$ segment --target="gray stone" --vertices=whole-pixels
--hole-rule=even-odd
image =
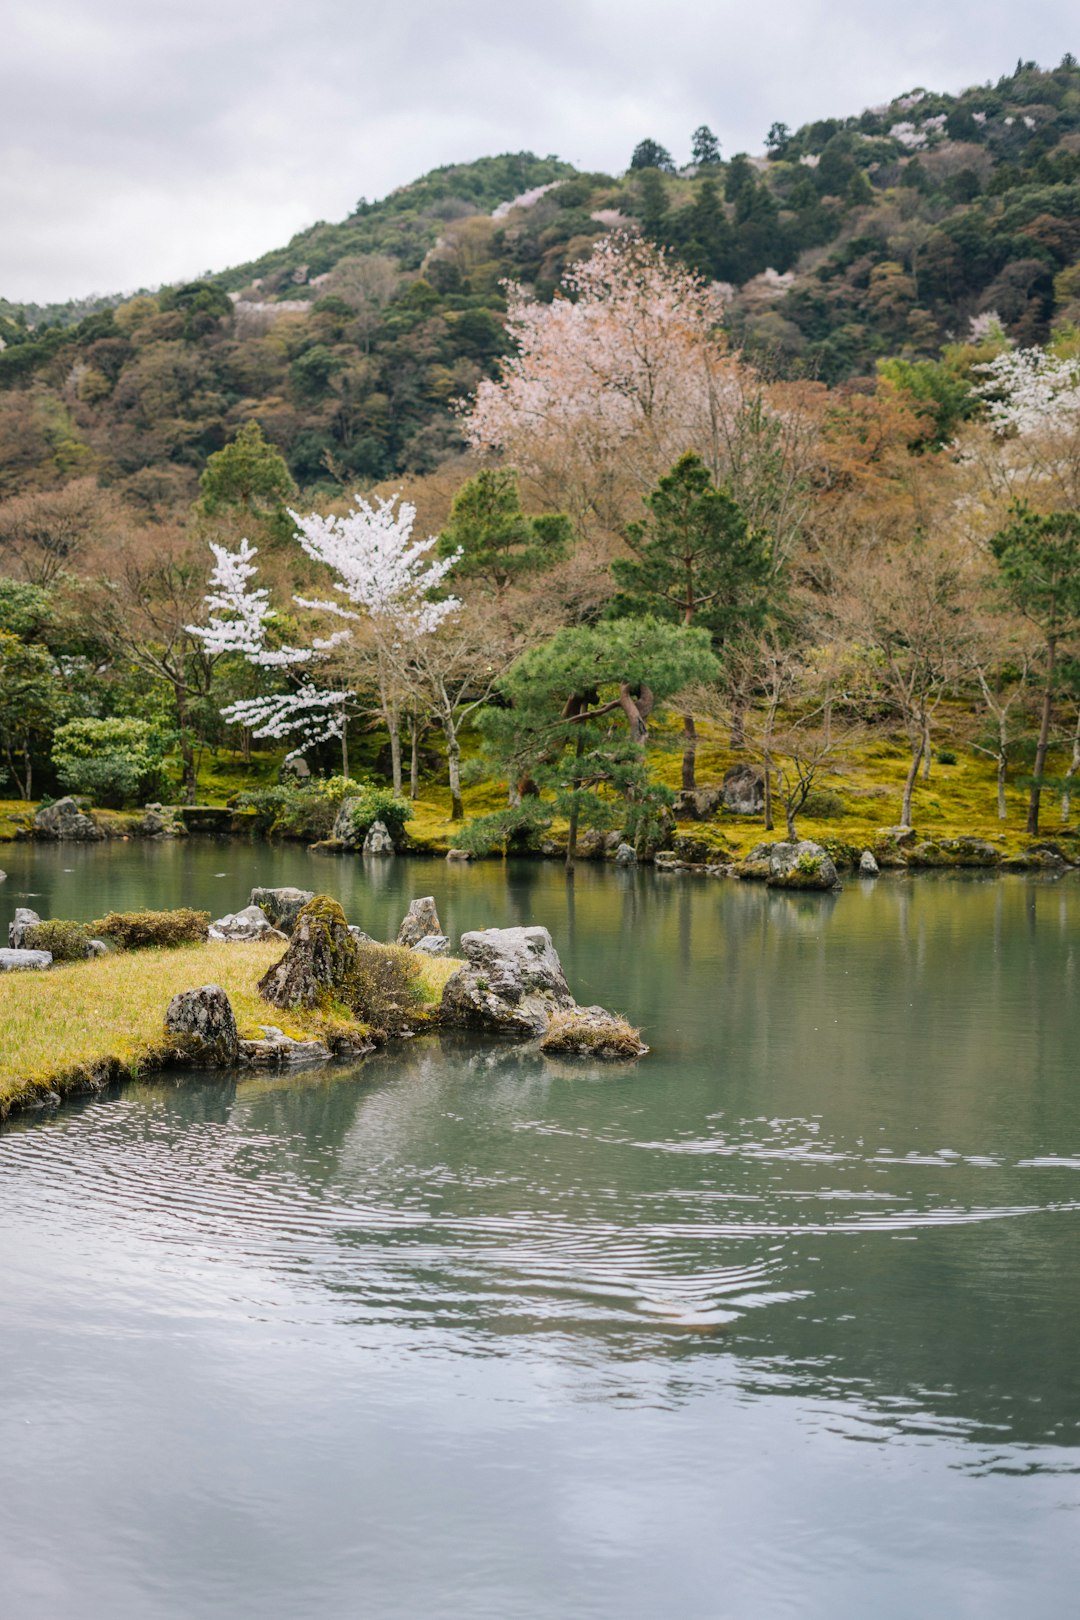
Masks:
[[[413,948],[421,953],[435,957],[446,957],[450,955],[450,940],[447,936],[439,934],[430,934],[421,937]]]
[[[0,972],[6,972],[24,970],[39,970],[49,968],[53,961],[52,953],[46,951],[12,948],[6,949],[0,948]]]
[[[751,765],[743,763],[733,766],[725,773],[722,790],[722,800],[725,807],[734,813],[744,815],[758,815],[764,810],[765,784],[763,773]]]
[[[83,812],[72,797],[68,796],[38,810],[34,818],[33,828],[34,836],[41,839],[61,841],[100,841],[104,836],[91,817]]]
[[[540,1044],[540,1049],[547,1054],[572,1054],[610,1060],[629,1060],[644,1056],[649,1048],[641,1041],[639,1032],[622,1019],[599,1006],[577,1007],[559,1012],[553,1019]]]
[[[208,938],[215,941],[246,942],[277,934],[261,907],[253,904],[234,914],[228,914],[211,923],[208,932]]]
[[[361,802],[360,797],[354,796],[343,799],[336,816],[331,833],[331,842],[337,843],[349,848],[356,848],[360,842],[354,829],[355,813]]]
[[[533,926],[475,931],[461,935],[461,949],[465,962],[448,980],[442,996],[442,1012],[447,1021],[524,1038],[544,1033],[554,1011],[575,1005],[547,928]]]
[[[769,887],[811,890],[831,890],[840,886],[835,864],[821,845],[805,839],[798,842],[778,842],[769,846],[769,872],[766,882]]]
[[[282,768],[282,776],[289,776],[298,780],[305,780],[311,777],[310,767],[302,756],[286,758]]]
[[[674,808],[677,817],[683,819],[687,818],[700,821],[712,819],[725,801],[725,789],[721,786],[713,786],[681,790],[675,795]],[[746,767],[735,767],[737,771]]]
[[[348,931],[351,937],[358,943],[377,943],[374,938],[356,925],[348,925]]]
[[[861,876],[868,877],[876,877],[880,871],[880,867],[873,854],[868,848],[861,853],[858,869]]]
[[[291,933],[297,918],[304,905],[314,898],[314,892],[290,886],[276,887],[256,887],[251,890],[249,905],[261,909],[273,927],[279,929],[287,935]]]
[[[339,904],[323,895],[303,909],[296,923],[285,956],[268,970],[258,985],[259,993],[272,1005],[285,1009],[297,1006],[310,1008],[318,1004],[327,993],[339,992],[346,988],[358,965],[358,947]]]
[[[630,866],[636,864],[637,858],[635,850],[629,843],[621,842],[616,848],[614,857],[616,864],[623,866]]]
[[[26,933],[30,928],[39,924],[42,920],[36,912],[29,908],[17,907],[13,918],[8,927],[8,945],[14,949],[23,949]]]
[[[259,1040],[242,1040],[239,1044],[239,1054],[241,1062],[254,1066],[298,1065],[329,1060],[331,1053],[325,1042],[317,1040],[299,1040],[289,1036],[276,1026],[261,1026],[263,1038]]]
[[[444,933],[438,917],[434,897],[428,896],[412,900],[398,932],[397,945],[415,948],[425,936],[440,936]]]
[[[103,940],[92,938],[89,941],[89,954],[93,957],[99,957],[109,954],[109,948]]]
[[[376,820],[369,829],[363,843],[363,851],[364,855],[383,856],[393,856],[395,852],[393,841],[384,823],[380,820]]]
[[[146,837],[163,839],[187,836],[188,829],[184,821],[181,806],[164,806],[157,803],[145,805],[140,827],[141,834]]]
[[[210,984],[177,994],[169,1004],[165,1017],[165,1027],[169,1032],[182,1038],[195,1058],[221,1065],[233,1064],[239,1060],[240,1046],[237,1025],[227,994],[220,985]]]
[[[447,852],[446,859],[448,863],[469,862],[472,858],[471,852],[464,849],[452,848]]]
[[[0,870],[0,882],[3,882],[7,880],[7,875],[6,871]]]

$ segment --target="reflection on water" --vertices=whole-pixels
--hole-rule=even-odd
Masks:
[[[413,894],[434,891],[450,929],[511,921],[548,923],[579,996],[621,1008],[645,1025],[654,1055],[629,1070],[542,1060],[531,1049],[446,1037],[419,1038],[361,1064],[291,1078],[155,1083],[0,1137],[0,1285],[8,1385],[0,1395],[0,1575],[28,1615],[608,1615],[1061,1615],[1080,1572],[1074,1512],[1080,1505],[1079,1269],[1080,1105],[1073,978],[1080,884],[891,879],[825,900],[678,877],[582,869],[570,885],[555,868],[386,863],[373,870],[289,852],[194,844],[90,853],[18,851],[7,886],[48,891],[50,910],[85,916],[134,900],[233,907],[254,881],[296,881],[341,893],[352,918],[386,937]]]

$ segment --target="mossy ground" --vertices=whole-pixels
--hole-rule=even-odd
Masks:
[[[283,952],[280,941],[239,944],[220,942],[117,954],[36,972],[0,975],[0,1118],[51,1091],[63,1096],[86,1090],[88,1075],[107,1068],[132,1077],[158,1068],[171,1050],[164,1028],[165,1007],[177,992],[208,983],[220,983],[230,998],[242,1038],[258,1037],[261,1024],[273,1024],[299,1039],[330,1033],[363,1033],[362,1027],[332,1013],[281,1011],[265,1002],[257,992],[258,981]],[[457,963],[416,955],[423,1005],[437,1005],[445,980]]]

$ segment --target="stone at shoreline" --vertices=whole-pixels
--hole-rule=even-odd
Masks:
[[[466,932],[461,938],[461,954],[466,960],[445,984],[441,1006],[445,1021],[528,1039],[545,1031],[555,1010],[575,1006],[548,929],[534,926]]]
[[[674,808],[676,817],[702,821],[712,819],[725,800],[725,787],[714,785],[692,789],[682,789],[675,795]]]
[[[53,960],[52,954],[46,951],[16,948],[0,948],[0,972],[6,972],[24,970],[41,970],[51,967]]]
[[[401,946],[415,948],[425,936],[442,936],[443,932],[438,916],[434,897],[428,896],[413,899],[399,929],[396,943]]]
[[[208,932],[208,938],[215,941],[248,942],[258,939],[276,937],[284,940],[287,936],[272,927],[270,921],[259,906],[251,905],[234,914],[228,914],[211,923]]]
[[[880,867],[872,852],[868,849],[864,849],[860,856],[858,869],[861,876],[868,877],[877,877],[880,872]]]
[[[358,962],[358,948],[340,905],[326,896],[318,896],[303,908],[296,922],[288,948],[281,960],[269,969],[258,985],[259,993],[271,1004],[284,1009],[315,1006],[326,996],[342,990],[356,970]]]
[[[621,842],[615,850],[614,859],[617,865],[630,866],[636,864],[637,858],[635,850],[629,843]]]
[[[375,820],[369,829],[363,843],[363,851],[364,855],[383,856],[392,856],[396,853],[393,841],[384,823],[380,820]]]
[[[764,808],[765,794],[765,785],[763,773],[749,764],[743,763],[731,767],[725,774],[721,791],[723,804],[731,812],[744,815],[759,815]]]
[[[40,808],[35,815],[33,825],[34,836],[40,839],[63,841],[95,841],[103,839],[104,835],[90,816],[83,812],[72,797],[68,796],[56,801],[51,805]]]
[[[447,852],[446,859],[448,863],[469,862],[472,858],[471,852],[465,849],[452,848]]]
[[[157,803],[145,805],[139,828],[142,835],[149,838],[164,839],[187,836],[188,829],[183,818],[182,806],[167,806]]]
[[[275,887],[256,887],[251,890],[249,905],[260,908],[272,926],[287,935],[291,933],[300,912],[307,903],[314,899],[314,892],[291,886]]]
[[[437,934],[429,934],[419,939],[413,948],[420,953],[435,957],[445,957],[450,955],[450,940],[448,936]]]
[[[377,943],[374,938],[356,925],[348,925],[348,931],[350,936],[358,943],[366,943],[370,944]]]
[[[361,801],[356,795],[343,799],[336,816],[331,833],[330,842],[347,848],[356,848],[360,842],[354,830],[354,814]]]
[[[240,1045],[237,1026],[229,998],[221,985],[210,984],[181,992],[170,1001],[165,1017],[165,1026],[168,1032],[182,1038],[197,1059],[229,1066],[239,1061]]]
[[[277,1026],[262,1025],[262,1039],[241,1040],[239,1044],[239,1058],[242,1063],[254,1066],[294,1065],[326,1061],[331,1057],[330,1048],[325,1042],[313,1039],[306,1040],[296,1039],[287,1035]]]
[[[7,875],[6,871],[0,870],[0,882],[3,882],[7,880]]]
[[[769,860],[769,873],[765,883],[770,887],[809,890],[830,890],[841,886],[834,862],[822,846],[812,841],[803,840],[796,843],[783,842],[772,845]]]
[[[27,931],[31,928],[41,923],[42,919],[35,911],[29,908],[17,907],[15,911],[13,920],[8,924],[8,947],[18,950],[23,948]]]

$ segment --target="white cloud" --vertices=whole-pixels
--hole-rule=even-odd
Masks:
[[[303,7],[272,0],[174,0],[166,7],[130,0],[16,0],[5,31],[6,88],[0,112],[0,294],[36,300],[151,284],[250,258],[318,218],[341,218],[361,194],[373,198],[439,164],[507,150],[555,152],[586,168],[620,172],[639,138],[651,134],[685,158],[692,129],[704,120],[716,130],[726,152],[761,149],[768,125],[859,111],[918,84],[955,89],[1008,72],[1019,55],[1052,64],[1075,42],[1072,10],[1053,0],[1025,16],[1008,0],[955,0],[950,8],[920,0],[888,16],[867,0],[774,0],[767,17],[731,0],[551,0],[543,7],[508,7],[503,0],[379,0],[311,0]]]

